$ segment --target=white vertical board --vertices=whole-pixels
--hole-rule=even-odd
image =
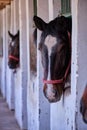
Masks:
[[[2,68],[2,78],[1,82],[2,88],[1,89],[3,90],[1,90],[4,98],[6,98],[6,9],[3,9],[3,55]]]
[[[14,75],[12,70],[10,69],[9,68],[7,64],[6,63],[7,67],[7,74],[6,72],[7,76],[7,81],[6,79],[7,83],[7,95],[8,93],[7,100],[8,104],[10,109],[14,109]],[[7,13],[8,17],[7,15],[7,24],[9,25],[7,29],[9,29],[5,31],[7,32],[5,33],[8,33],[8,30],[13,34],[14,34],[14,1],[12,1],[10,6],[11,6],[8,12]],[[10,39],[10,36],[7,34],[5,35],[8,35],[8,39]],[[9,73],[9,77],[8,75]],[[8,41],[9,43],[9,40]]]
[[[64,117],[65,119],[64,111],[63,100],[61,99],[62,100],[56,103],[52,103],[50,106],[50,126],[51,128],[49,129],[54,130],[59,130],[57,129],[64,130],[65,128],[65,124]],[[52,0],[51,1],[49,0],[49,21],[54,19],[54,2],[56,1]],[[56,3],[55,8],[57,9],[58,8]],[[64,125],[61,125],[62,124]]]
[[[21,76],[20,63],[20,59],[19,61],[19,66],[16,70],[16,73],[14,75],[14,88],[15,102],[15,116],[20,127],[22,128],[22,123],[23,125],[22,118],[22,93],[21,80]],[[19,29],[19,33],[20,33],[19,26],[19,0],[14,0],[14,34],[16,34]],[[20,50],[19,48],[19,52],[20,54]]]
[[[27,19],[26,14],[26,0],[24,1],[25,0],[20,0],[19,3],[19,21],[20,37],[20,64],[21,72],[20,70],[21,74],[21,85],[20,83],[21,87],[21,106],[22,112],[21,110],[22,114],[22,118],[21,116],[22,120],[22,129],[27,129],[27,28],[26,23]]]
[[[34,45],[33,40],[32,42],[33,34],[33,29],[34,31],[33,24],[34,26],[33,22],[34,8],[34,4],[32,0],[29,1],[27,0],[26,6],[27,8],[26,7],[27,13],[27,43],[28,43],[27,45],[28,59],[27,58],[28,62],[28,81],[27,96],[27,102],[28,118],[28,130],[38,130],[39,128],[39,107],[38,109],[39,101],[39,94],[38,96],[39,87],[37,85],[37,81],[36,72],[34,72],[32,73],[30,65],[31,63],[29,62],[32,62],[30,58],[30,56],[32,56],[33,55],[35,50],[32,51],[33,54],[30,54],[31,50]]]
[[[61,0],[53,0],[53,10],[54,10],[53,14],[54,18],[58,16],[59,13],[60,15],[61,11]]]
[[[49,21],[53,20],[54,10],[53,5],[54,7],[54,3],[53,0],[48,0],[49,10]]]
[[[8,32],[10,29],[10,24],[11,20],[10,22],[11,14],[11,7],[12,6],[8,5],[6,7],[6,98],[7,102],[8,102],[10,95],[9,88],[10,90],[9,83],[10,82],[8,76],[9,72],[8,68],[9,70],[8,65],[8,52],[9,38]]]
[[[50,130],[50,105],[46,98],[44,97],[43,90],[43,81],[42,83],[43,79],[43,73],[42,69],[41,58],[40,51],[37,50],[37,85],[39,88],[39,130]],[[49,15],[48,11],[49,13],[48,8],[49,10],[48,5],[48,0],[43,0],[45,1],[41,0],[38,0],[37,3],[37,15],[43,19],[44,21],[48,22],[49,20]],[[38,30],[38,34],[37,45],[37,47],[40,39],[40,33]]]
[[[78,32],[78,0],[74,1],[71,1],[72,6],[71,11],[72,9],[72,59],[71,74],[71,96],[72,106],[71,104],[72,112],[71,111],[72,115],[71,118],[72,116],[72,128],[75,129],[76,129],[76,115],[77,111],[76,106],[76,95],[77,91],[76,86],[77,86],[77,82],[78,72],[77,74],[78,70],[78,66],[77,59],[78,55],[77,48],[78,44],[77,40]]]
[[[78,2],[77,5],[77,16],[74,22],[75,24],[77,21],[77,35],[78,33],[77,38],[77,68],[78,66],[77,73],[78,76],[77,77],[76,92],[76,116],[75,114],[76,118],[76,129],[81,130],[86,130],[87,128],[87,124],[84,123],[82,119],[82,117],[80,111],[80,100],[84,90],[87,83],[87,34],[86,36],[87,30],[87,14],[86,16],[87,8],[87,1],[85,0],[81,1],[81,0],[76,1]],[[76,6],[74,2],[72,2],[73,4],[73,10],[75,16],[75,12],[74,9]]]
[[[3,15],[1,10],[0,12],[0,91],[2,88],[1,83],[2,79],[1,81],[2,77],[2,65],[3,53],[3,37],[2,36],[3,30],[2,26],[3,28],[3,19],[2,21]]]

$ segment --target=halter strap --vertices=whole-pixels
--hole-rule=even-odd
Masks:
[[[11,55],[9,55],[9,58],[14,60],[18,61],[20,60],[16,57]]]
[[[43,78],[43,83],[48,84],[58,84],[59,83],[60,84],[65,83],[66,80],[71,66],[71,57],[70,60],[68,64],[67,68],[63,77],[63,78],[56,80],[44,80]],[[68,31],[69,43],[71,43],[70,38],[70,33]]]
[[[43,83],[48,84],[58,84],[59,83],[60,84],[65,82],[70,68],[71,64],[71,58],[69,62],[69,63],[64,76],[63,78],[56,80],[43,80]]]

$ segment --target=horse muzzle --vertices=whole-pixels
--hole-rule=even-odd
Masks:
[[[50,103],[54,103],[55,102],[60,101],[63,91],[62,86],[58,84],[59,85],[55,84],[57,85],[53,84],[44,84],[44,86],[43,91],[45,96],[48,100]]]

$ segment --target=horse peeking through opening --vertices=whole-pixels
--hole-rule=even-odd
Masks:
[[[83,119],[84,122],[87,123],[87,84],[86,86],[82,96],[80,103],[80,111],[82,115]]]
[[[10,35],[11,40],[9,44],[8,51],[8,65],[10,69],[16,69],[19,65],[19,32],[18,30],[17,34],[14,35],[12,34],[8,31],[9,37]]]
[[[45,96],[48,100],[50,102],[56,102],[60,100],[63,93],[65,89],[65,85],[66,87],[70,87],[70,82],[71,64],[71,34],[72,22],[71,17],[58,16],[58,17],[48,23],[44,22],[40,17],[34,16],[33,19],[35,24],[38,30],[42,31],[42,32],[39,45],[39,49],[41,53],[41,57],[44,74],[43,73],[44,78],[43,81],[44,85],[43,90]]]

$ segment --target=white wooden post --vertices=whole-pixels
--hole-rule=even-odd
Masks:
[[[77,74],[78,69],[77,60],[78,55],[77,52],[77,46],[78,42],[77,44],[78,29],[77,30],[78,26],[78,10],[77,12],[78,8],[78,0],[75,1],[71,3],[72,7],[71,10],[72,8],[72,59],[71,74],[71,105],[72,113],[71,111],[72,115],[71,117],[72,119],[72,129],[77,129],[76,126],[76,114],[77,116],[76,112],[77,114],[76,103],[76,97],[77,89],[76,88],[77,82],[78,72]]]
[[[15,24],[14,19],[14,1],[11,1],[11,22],[10,29],[11,33],[15,34],[14,33],[14,22]]]
[[[41,60],[40,51],[37,50],[37,85],[39,88],[39,130],[50,130],[50,105],[49,103],[44,96],[43,91],[43,81],[42,83],[43,79],[42,81],[43,78],[42,73],[43,75]],[[44,21],[48,22],[49,20],[48,5],[48,0],[43,0],[45,1],[41,0],[38,0],[37,3],[37,15],[42,18],[44,19]],[[38,30],[38,34],[37,45],[38,46],[40,36],[40,32]]]
[[[19,28],[19,9],[18,11],[19,7],[19,0],[14,0],[14,33],[18,33],[17,32]]]
[[[3,52],[3,12],[2,14],[3,11],[1,9],[0,14],[0,90],[2,90],[2,83],[1,85],[2,77],[2,66]]]
[[[19,62],[19,66],[16,70],[16,73],[14,75],[14,88],[15,102],[15,116],[17,120],[17,121],[21,128],[22,128],[22,104],[21,91],[22,93],[21,84],[21,74],[20,63],[20,59]],[[16,34],[19,29],[19,33],[20,33],[19,26],[19,0],[14,0],[14,34]],[[20,55],[20,51],[19,49],[19,53]],[[20,42],[19,45],[20,47]]]
[[[57,17],[60,12],[61,14],[61,0],[53,0],[53,10],[54,10],[53,14],[54,18]]]
[[[7,5],[6,8],[6,99],[8,103],[9,95],[9,87],[8,74],[8,51],[9,37],[8,32],[10,29],[10,19],[11,13],[11,9],[10,5]]]
[[[53,20],[54,8],[53,10],[54,3],[53,5],[53,0],[48,0],[49,10],[49,21]]]
[[[26,4],[27,18],[27,45],[28,59],[27,58],[28,62],[28,81],[27,96],[27,104],[28,120],[28,130],[39,130],[39,111],[38,107],[39,103],[38,104],[39,100],[38,94],[39,88],[37,85],[37,78],[35,73],[32,74],[31,70],[30,69],[30,62],[33,62],[31,61],[30,60],[30,49],[33,49],[31,48],[30,48],[30,44],[34,44],[31,39],[32,39],[33,31],[34,30],[33,27],[34,24],[33,23],[34,7],[32,6],[34,5],[32,0],[28,1],[30,0],[27,0]],[[32,53],[34,53],[33,51]]]
[[[20,99],[21,103],[21,107],[20,105],[21,111],[21,128],[23,129],[27,129],[27,28],[26,23],[27,19],[26,14],[26,0],[24,1],[25,0],[20,0],[19,3],[19,20],[20,36],[20,66],[21,70],[20,72],[21,76],[20,74],[21,81],[20,83],[21,87],[20,85],[21,89],[20,87],[21,97],[21,101]]]
[[[12,70],[10,69],[9,68],[7,64],[7,95],[8,93],[7,100],[8,104],[10,109],[14,109],[15,105],[14,102],[15,104],[14,98],[15,100],[14,95],[14,75]],[[7,14],[8,15],[7,18],[7,22],[9,23],[6,23],[10,26],[7,28],[11,30],[9,30],[13,35],[14,33],[14,1],[12,1],[11,4],[11,10],[10,8]],[[6,30],[6,32],[8,36],[9,40],[10,38],[8,34],[8,30]],[[8,75],[9,73],[9,77]]]
[[[51,104],[50,107],[50,126],[51,128],[49,129],[54,130],[54,129],[57,130],[59,129],[64,130],[65,128],[64,114],[64,109],[62,105],[62,100],[56,103]],[[54,19],[54,3],[56,1],[53,0],[49,1],[51,0],[48,1],[49,3],[48,2],[49,6],[49,21]],[[57,5],[55,7],[58,8]],[[62,124],[64,125],[61,125]]]
[[[5,83],[6,79],[6,9],[3,9],[3,55],[2,68],[2,79],[1,82],[2,80],[1,86],[2,84],[2,89],[3,97],[6,98],[6,81]]]
[[[74,115],[75,115],[74,119],[75,123],[75,129],[82,130],[86,130],[87,128],[87,124],[84,123],[82,119],[82,117],[80,113],[80,100],[84,90],[87,83],[87,34],[86,36],[87,30],[87,21],[86,23],[87,19],[86,11],[87,9],[87,2],[86,0],[80,1],[82,0],[75,0],[77,1],[72,1],[72,5],[73,27],[73,32],[72,41],[73,39],[72,47],[73,51],[72,52],[72,72],[73,76],[72,81],[72,90],[74,94],[75,92],[75,102],[74,100],[75,108]]]

